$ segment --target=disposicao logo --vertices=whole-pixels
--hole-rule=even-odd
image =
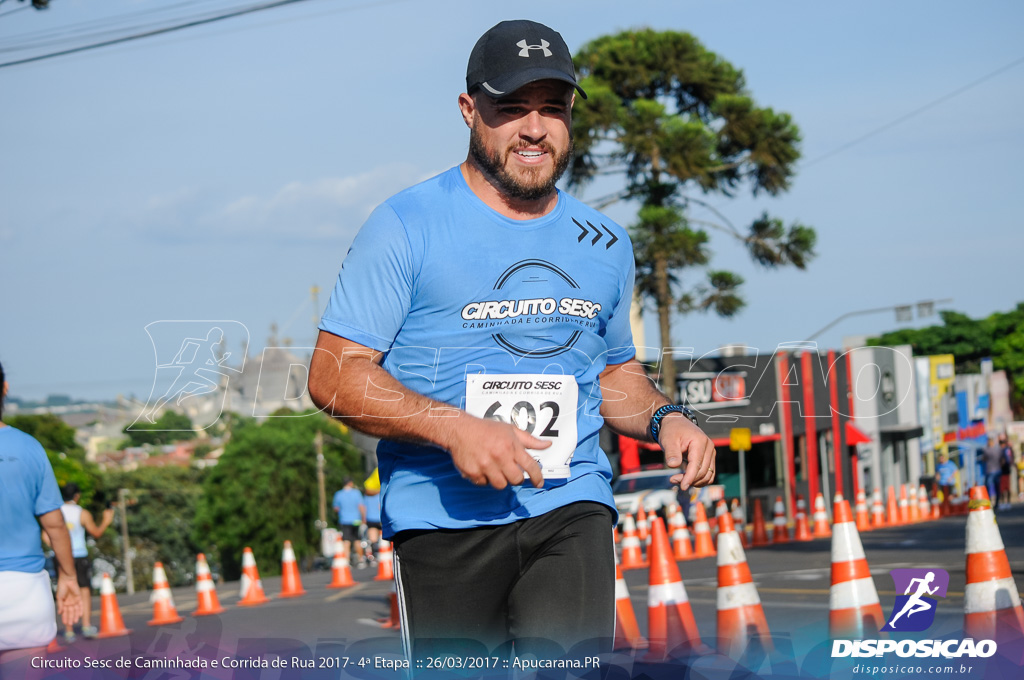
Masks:
[[[890,574],[893,579],[898,594],[886,624],[879,632],[920,632],[929,628],[934,622],[938,602],[937,598],[946,598],[949,581],[949,572],[938,568],[891,569]],[[831,657],[879,657],[892,652],[901,657],[989,657],[995,654],[998,645],[992,640],[975,641],[969,638],[962,640],[953,639],[941,640],[898,640],[888,639],[834,640]]]
[[[898,593],[903,591],[903,595],[897,595],[893,609],[886,625],[882,628],[880,632],[920,632],[930,627],[934,621],[938,601],[931,596],[936,596],[942,598],[946,596],[949,580],[949,572],[938,568],[930,569],[896,569],[889,571]]]

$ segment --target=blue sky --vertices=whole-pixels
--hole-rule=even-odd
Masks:
[[[355,230],[373,207],[391,193],[462,161],[468,138],[456,106],[470,49],[481,33],[502,19],[533,18],[559,29],[572,50],[603,34],[638,26],[687,31],[743,70],[757,103],[791,113],[802,131],[804,161],[810,161],[1024,56],[1024,5],[1013,2],[531,2],[313,0],[188,31],[0,70],[4,122],[0,132],[0,353],[15,396],[34,398],[57,392],[97,398],[150,393],[155,359],[145,326],[164,319],[238,320],[249,329],[254,351],[262,348],[273,322],[298,346],[314,341],[309,288],[320,285],[322,306]],[[674,342],[703,353],[736,341],[770,352],[779,342],[800,340],[847,311],[952,297],[950,307],[977,317],[1012,308],[1024,295],[1024,233],[1019,224],[1024,138],[1024,67],[1023,63],[913,118],[798,171],[792,190],[782,197],[714,201],[733,223],[744,224],[762,211],[817,228],[819,255],[806,271],[762,271],[726,236],[712,233],[713,265],[742,273],[749,307],[731,321],[697,315],[675,320]],[[53,0],[49,11],[12,11],[17,1],[0,4],[0,51],[36,33],[167,7],[167,13],[137,18],[143,23],[251,4],[246,0],[142,2],[138,0]],[[852,318],[818,339],[823,346],[839,346],[843,336],[876,333],[901,326],[890,313]],[[606,211],[617,222],[631,224],[636,206],[618,205]],[[38,52],[1,51],[0,63]],[[604,193],[596,186],[583,194],[584,201]]]

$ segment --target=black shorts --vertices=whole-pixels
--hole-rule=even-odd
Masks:
[[[341,524],[340,530],[343,540],[350,542],[357,541],[359,540],[359,525]]]
[[[366,525],[368,529],[374,529],[381,530],[382,526],[381,522],[377,521],[378,522],[368,521]]]
[[[74,560],[74,565],[77,577],[77,582],[80,587],[91,587],[92,571],[92,567],[91,560],[87,557],[76,557]]]
[[[614,600],[615,570],[611,509],[595,502],[577,502],[542,515],[504,525],[458,530],[413,530],[400,532],[393,537],[395,570],[404,643],[407,656],[415,660],[446,654],[485,656],[508,653],[509,642],[513,642],[517,654],[531,653],[543,658],[590,655],[610,650],[614,631],[615,607]]]

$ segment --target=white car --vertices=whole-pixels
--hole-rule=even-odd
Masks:
[[[657,512],[667,506],[677,502],[678,485],[673,485],[669,479],[682,471],[678,468],[649,470],[621,475],[612,484],[615,505],[620,515],[620,524],[627,513],[635,516],[642,503],[646,513]]]

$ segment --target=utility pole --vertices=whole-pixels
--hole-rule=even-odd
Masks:
[[[318,296],[320,289],[317,285],[313,285],[310,290],[312,301],[313,310],[312,321],[314,332],[317,328],[319,323],[319,316],[320,309],[319,307]]]
[[[131,550],[129,544],[129,539],[127,519],[127,501],[128,489],[120,488],[118,491],[118,500],[121,512],[121,528],[124,559],[126,574],[126,587],[128,595],[135,593],[134,586]]]
[[[323,432],[317,431],[314,438],[314,443],[317,459],[317,475],[319,499],[319,514],[318,527],[321,531],[327,527],[326,506],[325,479],[325,459],[323,453]]]

